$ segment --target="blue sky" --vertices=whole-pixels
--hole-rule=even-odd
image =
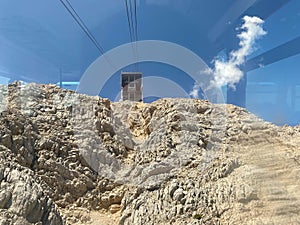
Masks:
[[[262,67],[248,73],[247,105],[248,109],[267,120],[280,124],[289,123],[287,124],[295,125],[300,123],[300,102],[298,97],[300,93],[300,54],[288,58],[266,66],[262,65]],[[265,21],[264,28],[268,33],[257,43],[257,51],[253,53],[253,57],[288,41],[300,36],[300,1],[291,1]],[[296,96],[291,93],[294,87]],[[292,104],[293,100],[295,105]]]
[[[17,0],[0,1],[0,83],[7,83],[11,79],[30,78],[45,83],[57,83],[61,76],[63,80],[72,81],[77,81],[89,65],[100,56],[99,52],[58,1],[46,1],[30,0],[26,3],[21,3]],[[226,0],[213,5],[212,1],[196,0],[139,0],[138,5],[138,28],[139,40],[164,40],[176,43],[191,50],[207,61],[210,67],[210,60],[219,55],[212,51],[215,46],[206,44],[207,30],[217,33],[231,24],[238,12],[251,5],[256,0],[244,0],[242,5],[240,1]],[[266,66],[261,64],[261,68],[248,72],[247,108],[251,111],[269,121],[279,124],[287,123],[293,125],[300,123],[300,101],[297,96],[300,95],[300,54]],[[124,3],[122,0],[90,0],[86,1],[78,0],[70,0],[71,3],[106,52],[130,41]],[[256,43],[257,50],[247,58],[252,58],[288,41],[300,36],[300,0],[292,0],[266,19],[263,27],[268,33]],[[187,93],[193,88],[194,82],[187,74],[174,67],[154,62],[139,63],[139,70],[146,76],[153,76],[162,77],[179,84]],[[119,92],[120,71],[111,77],[99,94],[114,100]],[[237,32],[232,35],[232,50],[238,47],[233,44],[238,41]],[[133,66],[121,69],[125,71],[135,70]],[[219,22],[219,27],[209,22],[214,20]],[[259,12],[253,11],[251,16],[259,16]],[[233,5],[224,11],[224,5]],[[236,26],[242,25],[240,19]],[[222,12],[219,16],[218,12]]]

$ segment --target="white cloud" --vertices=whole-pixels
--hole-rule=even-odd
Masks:
[[[245,63],[246,57],[255,51],[255,41],[262,37],[262,36],[266,35],[266,31],[263,30],[262,25],[264,21],[258,17],[254,16],[253,17],[247,16],[243,16],[243,23],[241,27],[236,30],[241,30],[243,31],[236,36],[240,39],[239,44],[240,48],[229,53],[229,59],[225,61],[226,60],[215,59],[213,63],[214,67],[204,72],[209,75],[212,75],[213,77],[211,85],[216,87],[220,87],[227,84],[233,88],[235,88],[235,84],[236,84],[243,78],[243,73],[239,67]],[[200,88],[198,84],[195,84],[190,94],[193,97],[198,95],[199,88]]]
[[[192,90],[190,91],[189,95],[193,98],[199,98],[199,90],[201,89],[199,84],[197,83],[195,83]]]
[[[214,77],[212,81],[212,85],[215,86],[220,87],[224,85],[228,84],[233,88],[236,83],[238,83],[243,76],[243,72],[239,69],[237,65],[233,63],[216,60],[214,63],[214,68],[212,72],[212,73]]]

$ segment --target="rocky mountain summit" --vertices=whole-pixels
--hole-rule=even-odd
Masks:
[[[216,105],[204,100],[188,99],[161,99],[150,104],[131,102],[111,102],[107,99],[82,95],[68,90],[64,90],[54,85],[22,84],[17,82],[6,86],[0,86],[0,225],[23,224],[47,224],[51,225],[68,224],[179,224],[300,224],[300,181],[299,176],[300,164],[300,127],[279,127],[263,121],[244,109],[230,105]]]

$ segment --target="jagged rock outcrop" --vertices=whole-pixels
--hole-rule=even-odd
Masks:
[[[0,146],[0,220],[0,224],[6,225],[19,224],[45,224],[50,225],[63,224],[63,221],[57,208],[53,202],[45,193],[45,191],[48,187],[44,184],[43,184],[39,177],[34,174],[34,172],[27,168],[18,164],[17,159],[13,159],[14,155],[8,149],[3,146]]]
[[[54,85],[43,85],[14,83],[8,86],[0,86],[0,166],[0,224],[138,224],[295,224],[299,222],[300,203],[299,182],[298,176],[300,157],[299,144],[299,127],[279,127],[265,122],[243,109],[230,105],[216,105],[204,100],[186,99],[162,99],[150,104],[127,102],[119,102],[113,103],[106,99],[77,94],[71,91],[61,89]]]

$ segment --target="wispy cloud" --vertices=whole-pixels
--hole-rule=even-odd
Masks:
[[[246,57],[255,51],[255,41],[268,33],[264,29],[263,31],[262,25],[264,21],[258,17],[254,16],[253,17],[247,16],[243,16],[243,23],[241,27],[237,29],[242,31],[236,36],[240,39],[239,44],[240,48],[231,52],[230,52],[228,60],[219,59],[215,59],[213,62],[214,66],[206,71],[203,72],[214,77],[211,82],[211,86],[220,87],[224,85],[228,85],[233,88],[235,88],[235,85],[241,80],[243,76],[243,72],[241,71],[240,66],[245,63]],[[193,97],[198,95],[199,88],[200,88],[198,84],[195,84],[190,94]]]
[[[189,95],[193,98],[199,98],[199,92],[201,88],[199,84],[197,83],[195,83],[192,90],[190,91]]]

